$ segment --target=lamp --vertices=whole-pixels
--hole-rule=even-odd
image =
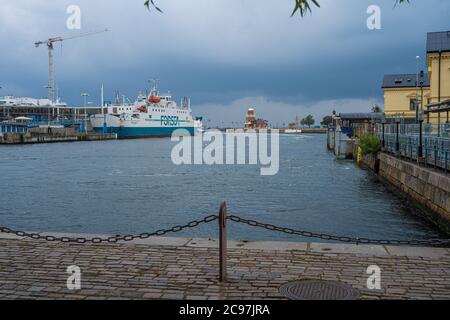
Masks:
[[[384,150],[385,146],[385,130],[386,120],[384,117],[381,122],[382,124],[382,147]]]
[[[84,132],[87,133],[87,97],[91,96],[87,93],[82,93],[81,96],[84,97],[84,119],[85,117],[84,122]]]
[[[398,114],[395,115],[396,129],[396,150],[397,154],[400,150],[399,132],[400,130],[400,120],[401,122],[400,115]]]
[[[420,111],[418,116],[419,124],[419,137],[418,156],[418,162],[423,156],[423,129],[424,115],[423,111]]]

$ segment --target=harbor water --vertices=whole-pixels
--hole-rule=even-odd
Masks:
[[[288,227],[331,234],[382,239],[417,239],[441,237],[438,231],[418,216],[408,203],[390,191],[371,174],[358,168],[351,161],[338,161],[326,151],[326,137],[322,135],[281,135],[280,140],[280,170],[276,176],[260,176],[260,166],[244,165],[174,165],[171,160],[171,150],[174,145],[170,138],[7,146],[0,147],[0,225],[27,231],[105,234],[132,234],[151,231],[184,223],[212,214],[217,214],[220,202],[227,201],[228,213],[246,218]],[[306,239],[237,224],[229,222],[230,239],[306,241]],[[217,237],[217,222],[182,232],[175,236],[198,237]]]

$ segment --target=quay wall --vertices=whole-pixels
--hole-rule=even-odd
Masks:
[[[370,155],[362,156],[359,165],[376,173],[381,180],[391,186],[420,210],[421,214],[430,221],[435,224],[443,231],[450,234],[450,176],[439,171],[430,168],[424,167],[412,162],[401,159],[383,152],[378,154],[378,156]]]
[[[401,191],[409,198],[420,205],[430,210],[434,214],[427,217],[445,229],[450,234],[450,179],[449,175],[405,161],[384,153],[380,153],[378,158],[379,160],[379,170],[378,174],[384,179]]]
[[[0,134],[0,144],[12,145],[17,144],[30,144],[43,143],[66,142],[86,141],[109,140],[113,140],[117,139],[117,134],[112,133],[108,134],[93,133],[83,134],[67,131],[55,131],[56,132],[48,133],[38,132],[16,133],[6,133]]]
[[[380,152],[376,155],[361,155],[358,162],[358,139],[350,139],[344,140],[341,138],[342,134],[337,130],[329,130],[328,134],[327,145],[328,149],[333,152],[338,159],[354,159],[360,167],[374,172],[380,180],[390,187],[401,196],[405,198],[416,208],[418,213],[433,223],[444,232],[450,235],[450,175],[440,171],[409,160],[406,160],[384,152]]]

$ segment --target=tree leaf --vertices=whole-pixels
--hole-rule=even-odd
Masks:
[[[155,5],[154,0],[146,0],[144,4],[145,8],[146,6],[149,11],[150,11],[150,5],[151,3],[152,7],[161,13],[163,13],[163,12],[160,8]]]

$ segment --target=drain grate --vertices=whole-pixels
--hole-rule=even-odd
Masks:
[[[315,280],[304,280],[287,283],[280,287],[280,293],[291,300],[356,300],[359,296],[359,292],[351,286],[341,282]]]

